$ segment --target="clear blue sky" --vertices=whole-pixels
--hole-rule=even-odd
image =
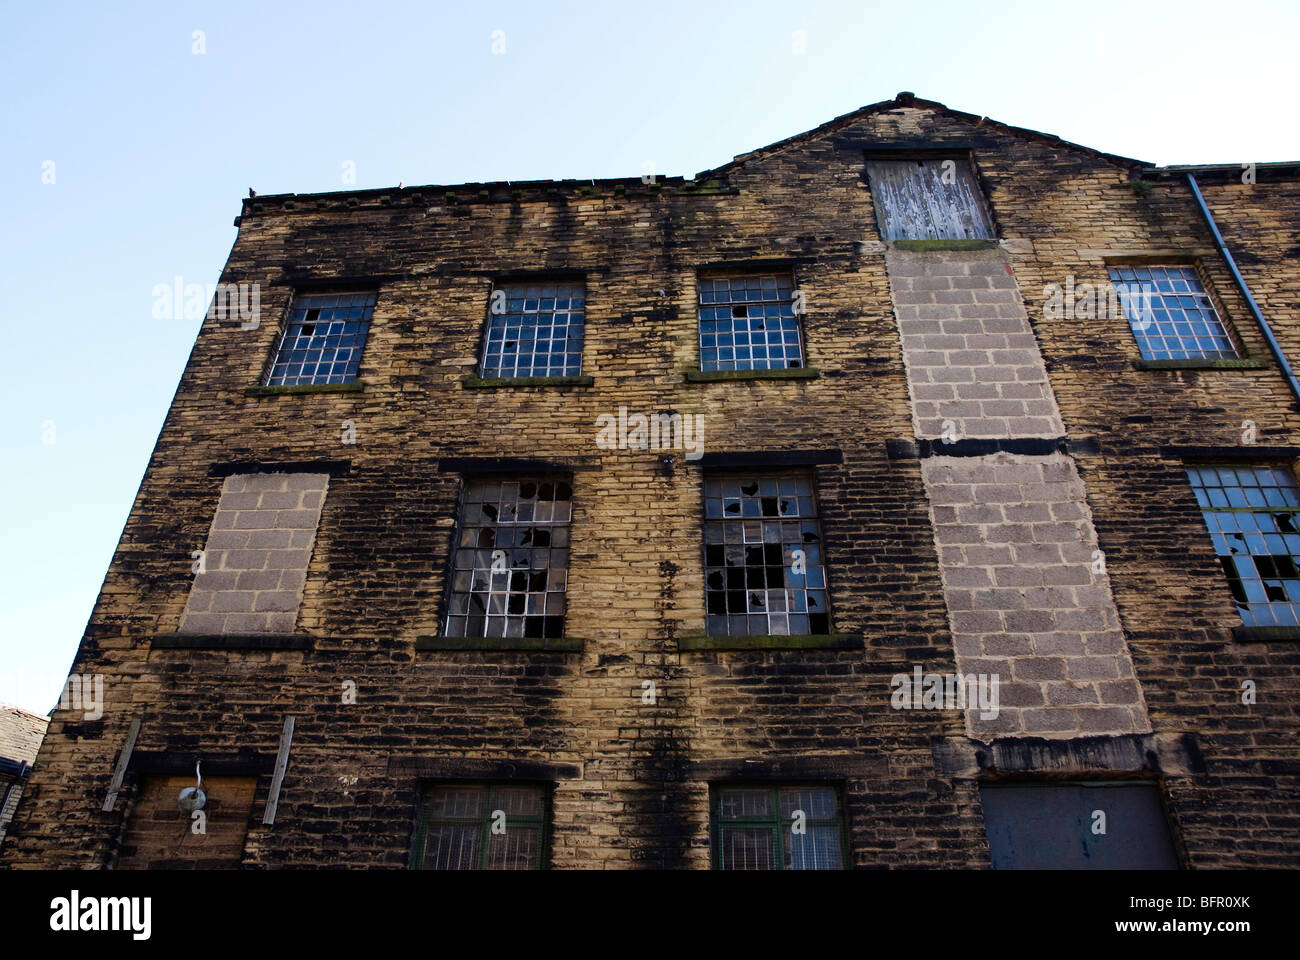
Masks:
[[[157,283],[215,283],[236,232],[231,222],[250,186],[262,193],[344,190],[344,163],[355,163],[356,188],[505,179],[641,176],[646,160],[662,175],[690,175],[905,89],[966,111],[1156,163],[1300,160],[1295,71],[1300,3],[1086,3],[1076,13],[1057,3],[823,2],[488,3],[278,2],[19,4],[10,0],[0,29],[0,177],[2,317],[7,373],[0,382],[4,429],[0,432],[0,699],[44,714],[57,699],[199,324],[154,318],[152,290]],[[493,53],[494,31],[504,31],[504,53]]]

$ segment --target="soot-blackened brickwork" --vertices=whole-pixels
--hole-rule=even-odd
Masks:
[[[842,786],[850,866],[988,867],[978,785],[984,777],[1151,777],[1159,782],[1183,860],[1190,866],[1295,866],[1300,845],[1299,658],[1293,639],[1236,637],[1239,620],[1182,467],[1188,450],[1290,461],[1300,441],[1295,405],[1180,176],[902,95],[728,163],[697,178],[463,185],[246,199],[222,281],[260,285],[261,322],[204,321],[72,668],[105,677],[103,718],[57,709],[0,859],[6,866],[114,867],[140,786],[204,763],[212,776],[257,777],[241,866],[407,867],[421,779],[540,780],[553,785],[549,864],[556,868],[704,868],[717,864],[710,833],[709,784],[727,780],[827,781]],[[1075,466],[1095,537],[1140,694],[1120,738],[971,740],[963,710],[894,709],[892,677],[957,669],[933,516],[916,435],[897,314],[865,166],[869,150],[964,150],[972,161],[1057,405],[1062,440]],[[702,478],[723,453],[756,465],[799,464],[814,475],[830,599],[830,636],[738,648],[706,637]],[[510,468],[517,459],[572,475],[573,508],[565,641],[549,649],[455,649],[441,634],[462,475]],[[234,638],[182,630],[196,550],[204,549],[227,477],[277,473],[329,475],[293,630]],[[1105,284],[1110,261],[1168,257],[1198,265],[1254,365],[1229,369],[1143,370],[1125,318],[1044,314],[1044,287],[1066,282]],[[696,277],[704,270],[787,272],[804,297],[805,367],[781,377],[700,377]],[[1276,167],[1245,188],[1234,175],[1206,171],[1201,186],[1284,350],[1300,357],[1300,195],[1294,167]],[[583,281],[587,296],[582,381],[526,386],[474,381],[493,282],[543,277]],[[258,390],[294,291],[373,288],[378,294],[359,374],[361,390],[293,393]],[[702,417],[704,453],[598,447],[598,417],[628,411]],[[296,721],[273,824],[263,823],[286,715]],[[141,723],[115,804],[102,810],[134,720]],[[1063,696],[1066,678],[1031,678],[1042,697]],[[1243,454],[1242,421],[1254,424],[1254,442]]]

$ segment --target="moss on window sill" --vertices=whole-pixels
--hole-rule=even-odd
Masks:
[[[962,251],[995,249],[998,243],[997,239],[939,239],[921,239],[899,240],[893,241],[891,246],[900,250],[920,252],[933,251]]]
[[[1203,359],[1196,358],[1192,359],[1133,360],[1133,367],[1138,370],[1156,370],[1183,369],[1202,370],[1225,369],[1242,369],[1253,370],[1266,368],[1267,364],[1263,361],[1251,358],[1233,358]]]
[[[244,394],[248,396],[265,396],[285,394],[336,393],[350,393],[363,392],[365,388],[365,381],[355,380],[347,383],[322,384],[278,385],[272,386],[262,385],[245,388]]]
[[[1300,627],[1286,626],[1260,627],[1250,627],[1243,626],[1233,628],[1234,641],[1246,643],[1274,641],[1293,641],[1300,640]]]
[[[688,370],[684,371],[685,381],[690,382],[716,382],[754,380],[784,380],[815,379],[821,376],[820,370],[816,368],[803,367],[796,368],[712,371]]]
[[[684,635],[678,638],[678,648],[682,651],[745,650],[849,649],[861,649],[864,645],[861,637],[856,634],[837,634],[819,635],[765,635],[743,636],[712,636],[701,634]]]
[[[550,638],[508,637],[465,637],[423,636],[416,639],[415,650],[420,651],[527,651],[554,652],[582,652],[584,640],[567,637]]]
[[[468,375],[460,380],[464,389],[479,389],[525,387],[563,387],[568,386],[591,387],[595,380],[590,375],[571,376],[504,378],[485,378],[474,375]]]

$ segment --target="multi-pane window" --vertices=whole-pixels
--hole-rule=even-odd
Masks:
[[[1111,267],[1109,273],[1144,360],[1236,358],[1238,354],[1230,336],[1196,270],[1186,266],[1140,267]]]
[[[715,868],[729,870],[800,869],[842,869],[844,864],[844,821],[839,791],[831,785],[724,785],[714,787],[712,792]]]
[[[481,376],[489,378],[517,378],[580,375],[585,325],[585,288],[580,282],[499,286],[492,294]]]
[[[438,870],[538,870],[544,867],[548,789],[542,784],[517,784],[452,783],[427,785],[423,792],[411,865],[413,869]]]
[[[702,278],[699,282],[699,315],[701,366],[703,371],[799,368],[804,365],[798,318],[795,313],[793,284],[789,276],[739,275],[735,276]]]
[[[774,474],[757,472],[750,474],[709,474],[705,480],[705,562],[707,625],[709,635],[791,635],[830,633],[826,581],[821,548],[821,535],[810,474]]]
[[[1300,626],[1300,491],[1291,472],[1282,467],[1247,465],[1208,465],[1187,468],[1191,484],[1245,626]]]
[[[876,160],[868,162],[867,169],[882,239],[886,241],[940,239],[988,239],[993,237],[993,227],[979,186],[968,161],[961,158],[932,159]]]
[[[453,567],[446,635],[476,637],[563,637],[568,564],[572,490],[568,480],[551,477],[511,478],[473,478],[466,480]]]
[[[267,385],[331,384],[351,382],[356,378],[377,295],[372,292],[361,292],[302,295],[295,297],[271,367]]]

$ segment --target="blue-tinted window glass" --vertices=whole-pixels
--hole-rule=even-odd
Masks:
[[[1238,353],[1195,269],[1188,267],[1171,266],[1167,267],[1118,267],[1109,269],[1110,275],[1144,360],[1236,358]]]
[[[545,284],[500,286],[495,292],[504,292],[505,298],[495,297],[493,301],[504,308],[501,312],[491,311],[482,364],[481,376],[508,378],[580,375],[585,323],[585,287],[579,283]]]
[[[794,312],[792,282],[789,277],[743,275],[699,280],[701,371],[798,368],[804,365],[797,318]]]
[[[346,383],[356,378],[377,294],[372,292],[301,295],[294,298],[286,327],[280,341],[267,383],[274,386],[287,385]]]
[[[1189,466],[1189,479],[1245,626],[1300,626],[1300,492],[1290,471],[1277,466]]]

